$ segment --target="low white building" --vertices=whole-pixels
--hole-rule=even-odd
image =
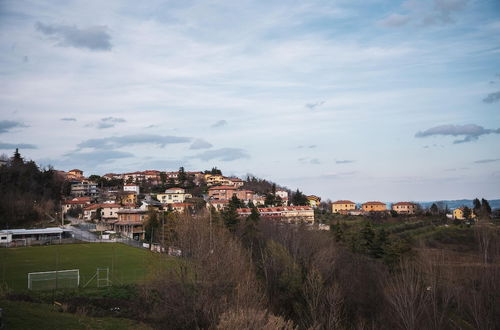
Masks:
[[[135,184],[125,184],[123,187],[123,191],[128,192],[135,192],[136,194],[140,194],[140,186]]]
[[[185,202],[186,198],[190,198],[193,196],[192,195],[185,192],[185,189],[176,187],[172,188],[170,188],[164,191],[166,192],[162,194],[157,194],[156,197],[158,201],[164,204],[183,203]]]

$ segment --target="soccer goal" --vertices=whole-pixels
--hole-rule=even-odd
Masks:
[[[80,276],[79,269],[74,269],[72,270],[61,270],[57,271],[37,272],[28,273],[28,290],[46,290],[66,288],[77,288],[80,283]]]

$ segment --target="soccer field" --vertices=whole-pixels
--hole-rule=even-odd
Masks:
[[[109,278],[112,284],[124,284],[135,283],[145,278],[148,273],[156,266],[166,263],[170,265],[174,263],[173,259],[162,255],[154,254],[147,250],[140,249],[117,243],[95,243],[91,244],[74,244],[0,249],[0,282],[5,283],[14,291],[27,290],[28,273],[59,270],[80,269],[80,286],[84,285],[94,276],[97,268],[109,268]],[[97,287],[95,279],[89,283],[89,287]]]

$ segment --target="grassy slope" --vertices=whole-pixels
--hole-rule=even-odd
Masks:
[[[107,317],[98,318],[81,315],[58,312],[55,308],[49,305],[24,302],[0,301],[0,307],[3,308],[3,319],[7,329],[151,329],[147,326],[130,320]]]
[[[0,283],[5,283],[12,289],[16,291],[27,289],[27,273],[32,272],[71,269],[80,269],[81,285],[85,284],[95,273],[97,267],[109,267],[112,284],[124,284],[137,282],[146,276],[150,267],[158,263],[160,259],[159,256],[148,251],[116,243],[95,243],[93,244],[78,244],[0,249]],[[96,286],[95,280],[88,286]]]

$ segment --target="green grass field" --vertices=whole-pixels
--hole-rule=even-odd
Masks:
[[[143,279],[155,266],[161,263],[174,264],[173,259],[155,254],[148,251],[117,243],[95,243],[91,244],[74,244],[0,249],[0,283],[6,283],[11,290],[18,291],[27,290],[27,273],[35,272],[76,269],[80,269],[80,286],[86,284],[95,273],[98,267],[109,267],[111,284],[117,285],[135,283]],[[94,279],[87,287],[96,287],[97,283]]]
[[[0,300],[0,305],[3,309],[3,318],[6,329],[135,329],[152,329],[146,325],[128,319],[108,317],[91,317],[83,315],[66,313],[62,313],[52,306],[47,304],[37,304],[25,302],[5,301]]]

